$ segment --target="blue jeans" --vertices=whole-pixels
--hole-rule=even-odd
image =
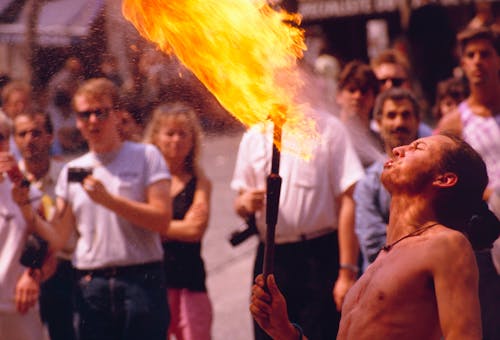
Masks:
[[[79,330],[79,340],[165,340],[170,319],[163,266],[161,262],[152,264],[147,264],[143,266],[119,267],[115,269],[90,271],[79,271],[77,299],[77,307],[80,319]]]
[[[76,340],[76,334],[74,326],[74,290],[75,283],[74,270],[70,261],[60,259],[55,274],[41,285],[40,302],[40,311],[42,320],[48,327],[49,334],[51,340]]]

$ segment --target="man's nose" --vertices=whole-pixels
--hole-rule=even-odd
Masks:
[[[395,157],[402,157],[404,156],[404,152],[405,146],[400,146],[393,148],[393,150],[392,151]]]

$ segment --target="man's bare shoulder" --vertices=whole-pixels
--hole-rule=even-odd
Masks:
[[[436,130],[437,133],[449,133],[454,135],[461,136],[462,134],[462,124],[460,112],[458,109],[441,118],[437,125]]]
[[[433,231],[425,247],[425,250],[433,260],[429,262],[435,275],[439,271],[444,271],[448,272],[457,270],[462,271],[466,267],[471,268],[475,267],[474,263],[475,259],[472,247],[466,236],[461,232],[443,226]]]

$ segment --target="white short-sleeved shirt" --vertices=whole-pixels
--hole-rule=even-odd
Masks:
[[[326,113],[317,112],[315,116],[317,128],[322,140],[314,146],[311,159],[307,160],[297,155],[287,152],[282,152],[280,159],[280,175],[282,179],[277,226],[275,239],[276,243],[284,243],[295,242],[302,235],[310,235],[329,228],[336,231],[338,219],[335,199],[363,176],[364,172],[345,128],[337,118]],[[272,144],[272,124],[265,127],[261,125],[255,126],[244,134],[240,144],[233,178],[230,186],[238,192],[250,189],[266,189],[266,179],[270,172],[271,166]],[[261,235],[265,235],[265,211],[257,215],[257,223]],[[287,131],[285,126],[283,132],[282,143],[286,149],[287,138],[293,138]]]
[[[20,259],[28,233],[28,229],[21,211],[17,205],[13,200],[11,195],[12,183],[8,178],[4,178],[0,183],[0,313],[16,313],[16,309],[14,299],[15,288],[18,280],[26,268],[20,264]],[[34,208],[37,208],[40,202],[41,194],[37,189],[31,188],[30,195]]]
[[[162,260],[163,254],[159,234],[135,225],[122,218],[112,211],[92,201],[83,189],[80,183],[67,183],[67,173],[69,167],[92,167],[94,177],[101,181],[111,194],[122,196],[132,200],[143,202],[146,198],[145,193],[148,186],[160,180],[167,179],[171,177],[163,157],[156,146],[130,142],[124,142],[119,150],[108,154],[98,154],[90,152],[68,163],[62,171],[56,186],[56,195],[69,202],[76,220],[76,228],[78,235],[76,247],[72,260],[74,266],[78,269],[94,269],[112,266],[122,266],[138,264]]]

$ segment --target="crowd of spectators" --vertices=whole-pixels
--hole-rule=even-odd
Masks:
[[[198,163],[201,131],[223,131],[238,126],[197,79],[175,59],[151,48],[144,51],[137,63],[138,74],[131,81],[120,77],[114,56],[102,56],[99,78],[86,79],[80,59],[72,55],[50,80],[41,98],[35,98],[28,83],[1,77],[0,170],[7,172],[17,165],[31,185],[30,191],[11,178],[0,179],[3,220],[0,232],[14,222],[20,231],[7,236],[19,244],[0,250],[0,284],[14,291],[15,300],[2,292],[0,304],[0,333],[13,334],[24,324],[15,313],[29,315],[28,332],[19,339],[39,339],[41,324],[33,310],[40,296],[41,320],[46,324],[52,340],[76,338],[76,332],[85,339],[101,339],[123,332],[160,339],[172,334],[177,339],[209,339],[213,312],[205,283],[206,275],[201,254],[202,239],[209,222],[211,183]],[[315,75],[321,91],[334,92],[325,94],[332,107],[311,108],[309,114],[317,120],[323,143],[315,148],[310,161],[283,153],[281,173],[284,185],[279,206],[275,278],[288,302],[288,313],[312,339],[330,339],[337,334],[344,299],[359,278],[378,257],[386,245],[391,196],[379,180],[387,157],[395,157],[393,151],[418,139],[440,133],[454,134],[467,142],[483,157],[489,178],[483,197],[490,210],[500,218],[500,34],[494,20],[477,17],[457,37],[460,62],[431,86],[436,93],[429,97],[427,85],[414,77],[414,56],[391,47],[368,61],[350,60],[340,67],[332,56],[323,60],[333,61],[338,72],[324,70]],[[230,187],[237,193],[233,212],[246,219],[255,217],[260,238],[253,277],[257,279],[262,271],[265,244],[266,178],[271,164],[272,132],[267,124],[249,129],[242,138]],[[491,248],[489,244],[474,250],[479,272],[479,293],[484,339],[499,339],[500,327],[495,319],[500,311],[500,240]],[[31,232],[43,237],[55,253],[47,256],[45,267],[24,269],[18,265],[25,239]],[[78,187],[68,181],[69,170],[90,167],[94,170]],[[121,292],[130,293],[137,305],[132,308],[108,286],[116,278],[122,281]],[[256,339],[268,339],[260,319],[254,328]],[[91,299],[103,301],[111,297],[113,306],[94,306]],[[80,322],[77,332],[72,326],[76,314]],[[12,197],[6,181],[13,181]],[[61,299],[57,291],[71,292]],[[101,231],[103,221],[109,230]],[[118,328],[112,320],[121,320]]]

